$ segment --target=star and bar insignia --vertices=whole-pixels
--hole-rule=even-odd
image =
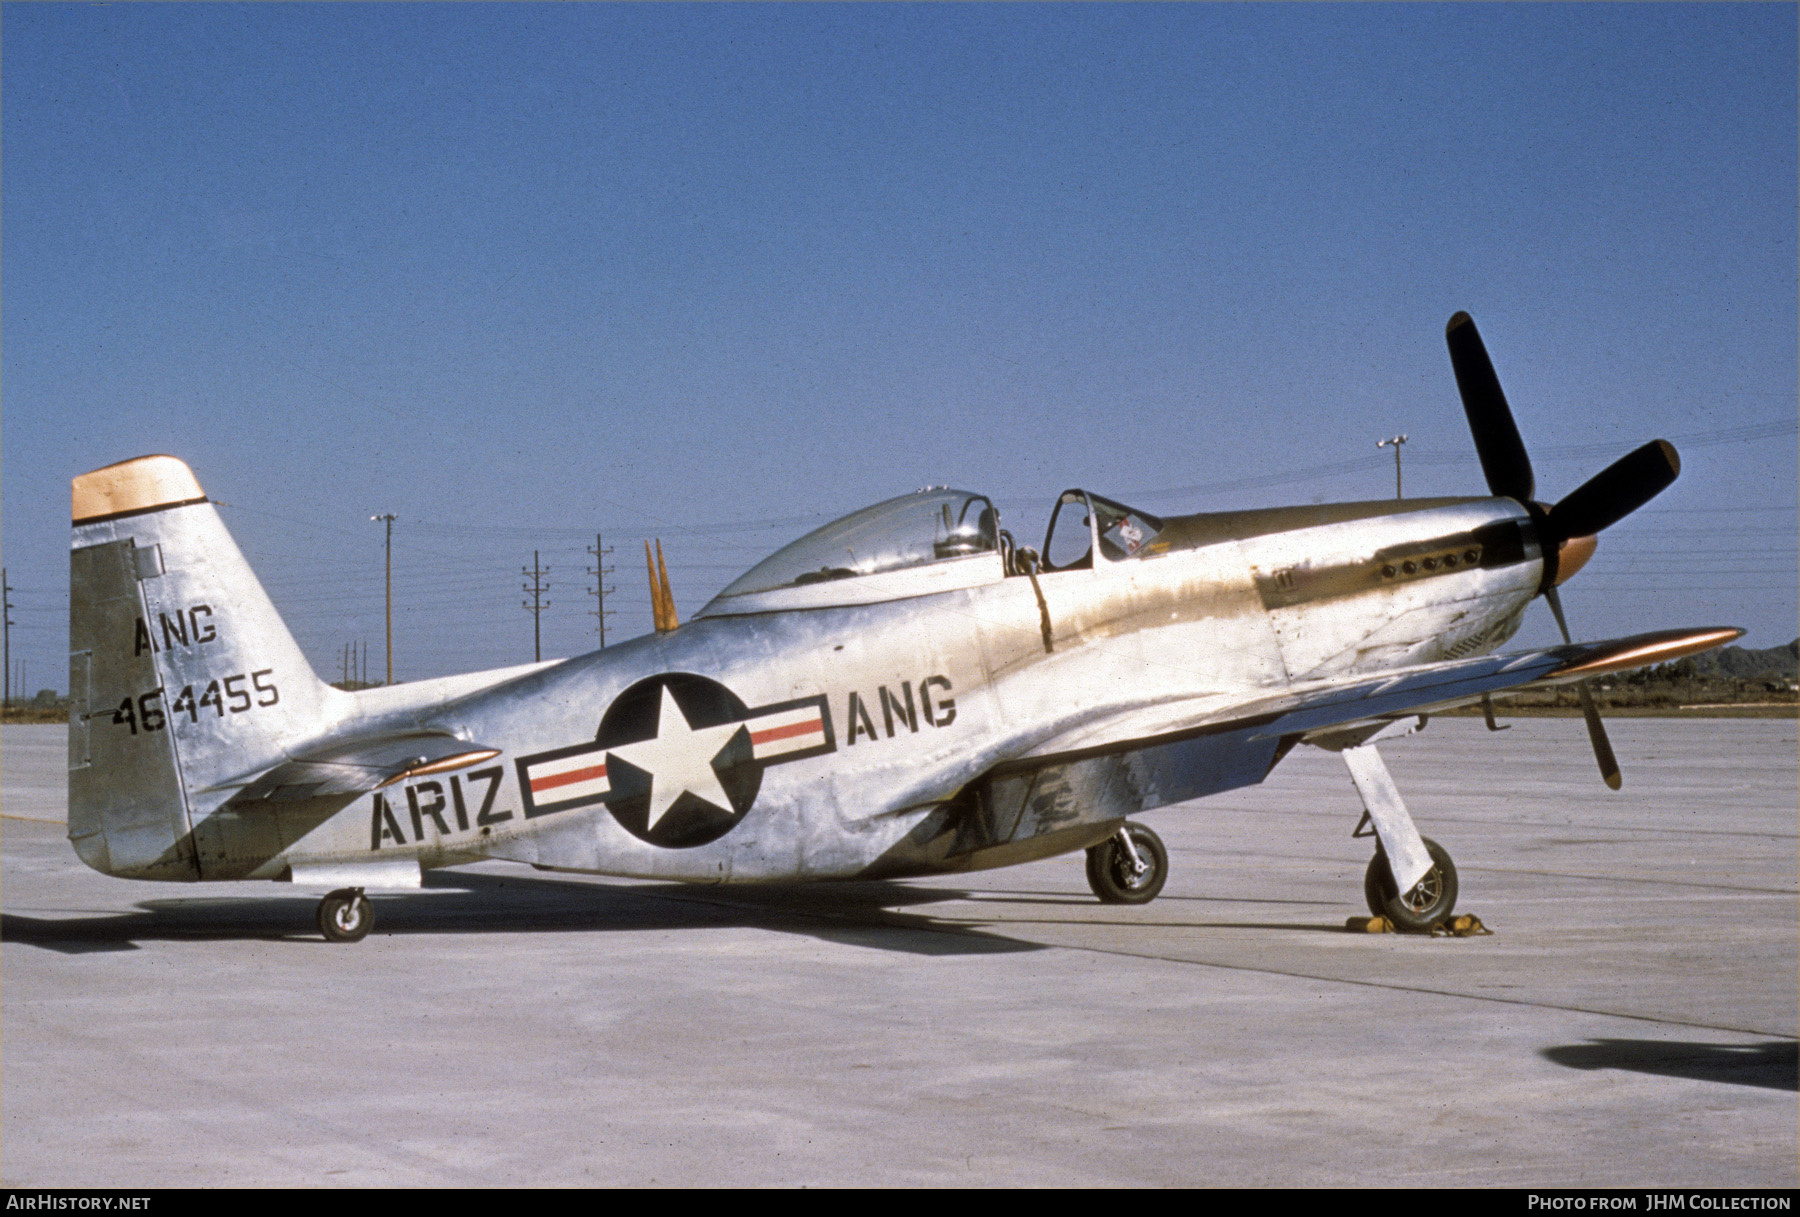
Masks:
[[[766,767],[829,753],[837,749],[826,696],[822,695],[751,708],[721,683],[693,674],[671,673],[638,682],[616,698],[603,716],[595,741],[520,758],[517,763],[527,818],[603,803],[623,828],[648,843],[669,848],[686,848],[709,843],[728,832],[751,810]]]

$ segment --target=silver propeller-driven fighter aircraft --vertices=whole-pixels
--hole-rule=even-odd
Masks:
[[[708,883],[905,877],[998,867],[1086,849],[1090,884],[1101,900],[1141,904],[1162,889],[1169,861],[1159,839],[1132,814],[1259,782],[1299,743],[1342,754],[1378,843],[1364,885],[1370,910],[1412,930],[1443,922],[1458,895],[1451,857],[1417,831],[1376,747],[1439,709],[1667,660],[1728,642],[1742,631],[1698,628],[1496,655],[1540,594],[1564,622],[1556,590],[1594,551],[1594,536],[1662,491],[1679,472],[1674,448],[1658,440],[1626,456],[1553,505],[1537,502],[1530,462],[1474,324],[1459,312],[1448,327],[1452,363],[1491,496],[1367,502],[1161,517],[1077,488],[1057,498],[1041,552],[1017,545],[984,495],[938,488],[884,501],[814,531],[747,571],[683,625],[654,577],[657,633],[578,658],[345,693],[318,679],[187,466],[171,456],[138,457],[73,479],[69,837],[83,862],[115,877],[189,881],[263,879],[326,889],[317,918],[327,940],[357,941],[374,923],[367,891],[418,888],[423,870],[502,858],[546,869]],[[1619,770],[1585,691],[1589,729],[1604,778],[1616,788]]]

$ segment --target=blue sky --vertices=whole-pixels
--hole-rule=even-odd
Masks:
[[[73,474],[145,452],[174,452],[194,467],[321,673],[335,679],[344,642],[367,641],[371,673],[381,668],[381,512],[396,512],[396,675],[408,679],[530,659],[520,573],[536,549],[551,567],[546,654],[592,649],[594,532],[614,548],[609,640],[650,629],[640,545],[661,536],[683,616],[767,552],[829,518],[929,483],[989,492],[1021,537],[1040,537],[1054,493],[1075,484],[1164,513],[1391,495],[1392,461],[1374,441],[1404,431],[1408,494],[1483,492],[1442,341],[1447,316],[1466,308],[1479,322],[1550,500],[1650,437],[1673,439],[1685,457],[1677,486],[1609,533],[1564,600],[1583,637],[1684,624],[1742,624],[1761,647],[1797,634],[1796,9],[1790,5],[757,6],[9,4],[0,9],[0,452],[5,564],[15,592],[14,654],[31,688],[65,685],[67,484]],[[1550,638],[1548,612],[1534,612],[1526,640]]]

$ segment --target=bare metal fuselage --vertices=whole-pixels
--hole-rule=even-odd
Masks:
[[[1294,741],[1259,735],[1240,709],[1261,694],[1490,652],[1513,634],[1544,573],[1526,512],[1512,499],[1486,498],[1284,509],[1180,518],[1142,555],[1079,569],[1007,576],[996,554],[977,555],[952,591],[750,613],[708,612],[673,631],[545,665],[346,694],[318,683],[267,603],[232,598],[239,581],[255,582],[209,503],[77,527],[73,640],[82,726],[71,734],[71,836],[88,864],[117,875],[178,879],[293,878],[385,864],[404,872],[499,857],[557,869],[692,881],[761,881],[923,873],[1009,864],[1089,846],[1139,810],[1260,781]],[[671,847],[626,824],[609,798],[561,798],[633,772],[630,748],[608,751],[596,733],[622,694],[670,674],[691,674],[737,698],[756,780],[733,791],[737,820],[712,839]],[[491,760],[351,794],[249,793],[269,767],[342,741],[414,733],[498,751]],[[119,700],[146,711],[124,727],[105,715]],[[832,591],[855,601],[856,579]]]

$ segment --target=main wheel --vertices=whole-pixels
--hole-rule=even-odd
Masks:
[[[330,942],[355,942],[365,937],[373,927],[374,921],[372,905],[360,889],[342,889],[333,892],[322,899],[317,909],[317,922],[324,936]]]
[[[1118,834],[1087,850],[1087,877],[1092,891],[1103,903],[1146,904],[1161,892],[1168,875],[1168,858],[1165,846],[1155,832],[1140,824],[1127,822],[1119,832],[1128,834],[1139,859],[1135,865]]]
[[[1365,877],[1365,898],[1372,915],[1388,919],[1397,929],[1404,931],[1424,931],[1448,918],[1452,911],[1458,895],[1457,873],[1449,854],[1433,840],[1421,838],[1433,864],[1432,869],[1404,895],[1399,893],[1385,851],[1378,848],[1368,867]]]

